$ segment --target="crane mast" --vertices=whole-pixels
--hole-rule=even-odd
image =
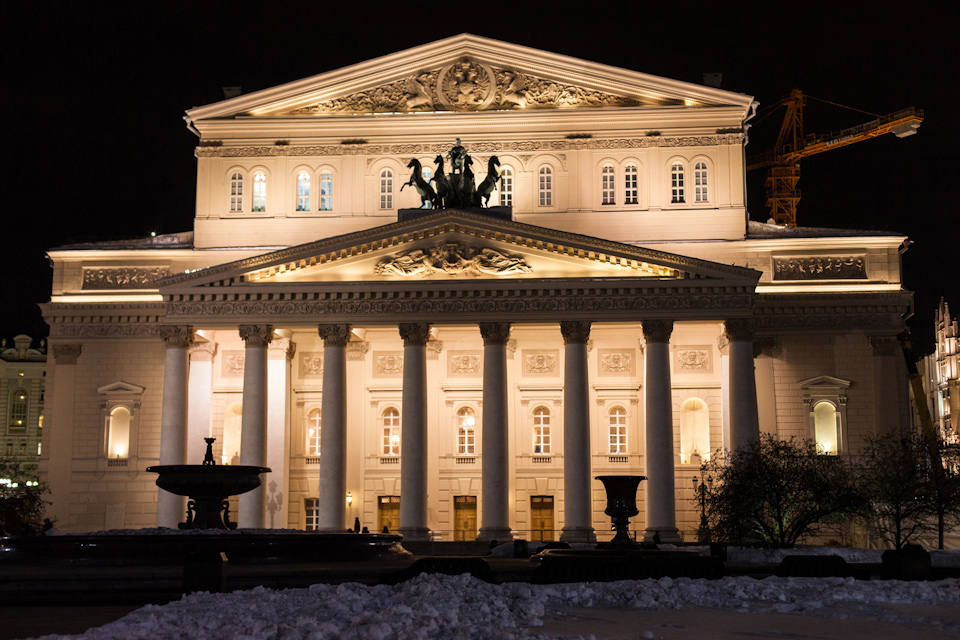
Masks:
[[[923,110],[908,108],[883,116],[877,116],[868,122],[849,128],[824,134],[804,134],[803,111],[807,98],[800,89],[794,89],[778,104],[785,107],[785,114],[773,150],[749,157],[747,161],[747,170],[768,168],[765,184],[768,195],[766,203],[770,210],[770,217],[780,224],[796,226],[796,213],[800,195],[798,184],[800,177],[800,160],[804,158],[889,133],[901,138],[915,134],[923,120]]]

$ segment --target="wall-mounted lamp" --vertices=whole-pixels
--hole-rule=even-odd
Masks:
[[[353,499],[352,493],[348,491],[346,495],[346,502],[348,507],[352,505]]]

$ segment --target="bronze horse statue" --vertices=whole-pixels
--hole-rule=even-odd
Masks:
[[[436,195],[435,208],[445,208],[449,203],[449,198],[452,190],[450,182],[444,172],[444,157],[441,155],[437,155],[434,161],[436,164],[436,171],[433,179],[436,186]]]
[[[468,207],[475,206],[476,191],[475,178],[472,169],[472,158],[466,154],[464,161],[462,173],[459,186],[459,202],[457,206]]]
[[[489,200],[493,191],[495,190],[500,177],[496,168],[500,166],[500,162],[497,156],[491,156],[488,162],[488,168],[487,175],[477,188],[474,197],[473,205],[477,207],[489,207]]]
[[[405,186],[414,186],[420,196],[421,202],[420,208],[427,208],[427,205],[435,206],[437,198],[437,194],[427,181],[422,178],[422,170],[421,163],[415,158],[408,163],[407,167],[413,169],[410,179],[401,186],[401,192]]]

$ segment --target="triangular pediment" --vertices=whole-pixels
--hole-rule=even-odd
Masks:
[[[272,88],[190,110],[187,114],[191,121],[235,117],[324,116],[353,114],[546,109],[591,109],[607,107],[722,106],[735,105],[747,110],[753,100],[749,96],[613,67],[468,34],[463,34]]]
[[[844,390],[850,387],[851,381],[827,375],[822,375],[798,381],[801,388],[808,391],[826,391],[835,392],[839,390]]]
[[[758,271],[510,221],[477,212],[447,210],[347,235],[329,238],[190,273],[168,277],[159,282],[161,294],[175,294],[206,287],[228,287],[234,291],[246,287],[260,291],[265,287],[291,288],[366,283],[456,283],[464,287],[492,281],[509,280],[557,281],[562,280],[648,280],[662,284],[671,281],[686,288],[699,285],[708,286],[754,287],[760,276]]]

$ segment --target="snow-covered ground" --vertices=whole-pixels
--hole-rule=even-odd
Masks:
[[[716,610],[781,614],[899,623],[907,630],[921,628],[932,634],[960,634],[960,579],[933,582],[857,581],[851,579],[769,578],[762,580],[742,577],[713,580],[674,579],[545,585],[518,583],[492,585],[467,576],[423,575],[399,585],[370,587],[354,583],[336,585],[318,584],[306,589],[274,590],[262,588],[226,594],[195,593],[163,606],[150,605],[80,636],[45,636],[85,638],[89,640],[168,639],[196,638],[242,640],[311,640],[334,639],[380,640],[416,638],[502,639],[579,638],[583,635],[544,634],[544,620],[555,621],[560,614],[581,608],[659,611],[687,608],[691,611]],[[654,630],[632,627],[629,638],[661,638]],[[903,605],[924,605],[922,617]]]

